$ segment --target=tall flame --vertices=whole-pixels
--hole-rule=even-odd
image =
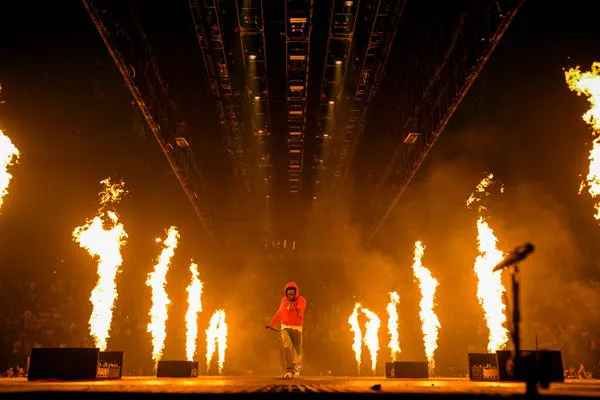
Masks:
[[[497,239],[492,229],[482,214],[486,209],[484,205],[479,204],[479,217],[477,221],[478,241],[479,254],[475,261],[474,270],[478,279],[477,296],[482,307],[489,332],[489,336],[487,348],[488,352],[493,353],[504,348],[508,341],[508,331],[505,326],[507,319],[505,314],[506,306],[503,301],[503,294],[505,290],[501,278],[501,274],[492,272],[494,267],[503,259],[503,252],[497,248]],[[493,174],[488,174],[478,185],[476,191],[467,202],[468,206],[473,203],[473,198],[477,201],[482,201],[476,193],[489,195],[488,189],[494,182]]]
[[[362,342],[363,338],[358,319],[359,313],[360,307],[361,309],[361,304],[357,302],[354,307],[353,313],[349,316],[348,322],[351,326],[350,329],[354,334],[354,339],[352,347],[354,351],[355,355],[355,359],[357,363],[357,369],[360,374],[360,370],[362,355]]]
[[[379,348],[379,341],[378,334],[381,324],[379,317],[373,312],[365,308],[360,309],[367,318],[365,329],[365,334],[363,339],[366,346],[369,351],[371,360],[371,368],[374,375],[376,372],[377,359],[377,355]]]
[[[435,362],[434,355],[437,348],[438,332],[441,326],[438,318],[434,310],[435,304],[435,293],[439,282],[433,277],[429,269],[423,266],[422,261],[425,247],[420,240],[415,243],[413,270],[414,274],[418,281],[421,292],[420,311],[419,315],[422,323],[423,338],[426,356],[429,366],[430,371],[434,372],[435,366]]]
[[[211,362],[215,351],[218,350],[218,358],[219,374],[222,374],[225,358],[225,353],[227,346],[227,335],[228,333],[226,321],[226,315],[224,310],[217,310],[211,317],[208,329],[206,331],[206,340],[207,346],[206,355],[207,371],[209,371]]]
[[[362,307],[360,303],[356,302],[352,313],[347,321],[350,325],[350,329],[354,334],[354,339],[352,347],[354,351],[356,360],[358,373],[360,373],[360,369],[362,357],[362,348],[363,342],[369,351],[371,360],[371,368],[374,374],[376,371],[377,359],[377,355],[379,348],[379,341],[378,334],[381,322],[378,316],[368,309]],[[364,336],[360,327],[359,318],[359,313],[361,310],[367,319]]]
[[[110,178],[100,181],[104,188],[100,195],[100,208],[98,214],[91,220],[87,220],[85,224],[74,229],[73,238],[81,247],[86,249],[92,257],[98,257],[98,281],[91,294],[92,311],[89,322],[90,326],[90,332],[95,341],[95,345],[102,351],[106,350],[112,318],[112,313],[117,295],[116,284],[115,280],[122,262],[121,248],[126,242],[127,236],[123,224],[119,222],[117,213],[110,209],[113,204],[118,202],[126,192],[124,182],[112,183]]]
[[[166,324],[168,317],[168,307],[170,303],[165,287],[167,281],[166,278],[169,267],[176,248],[178,244],[179,234],[176,227],[172,226],[168,230],[167,237],[163,243],[164,247],[152,272],[148,274],[146,285],[152,288],[152,305],[149,314],[151,319],[147,327],[148,332],[152,334],[153,356],[153,361],[158,362],[162,356],[166,337]]]
[[[0,132],[0,210],[3,204],[3,198],[8,192],[8,187],[13,175],[8,172],[9,167],[17,163],[20,156],[19,150],[17,148],[12,142],[8,136],[7,137],[1,129]]]
[[[476,259],[474,268],[479,281],[477,291],[478,299],[484,310],[485,319],[489,330],[489,339],[487,348],[489,352],[493,353],[504,348],[508,340],[508,332],[505,325],[507,319],[505,313],[506,306],[503,302],[503,294],[505,290],[501,280],[501,274],[492,272],[493,268],[503,259],[503,253],[496,248],[497,240],[493,231],[483,217],[479,217],[477,222],[479,255]]]
[[[188,293],[188,309],[186,315],[186,350],[187,360],[193,361],[196,349],[196,344],[198,333],[198,322],[197,324],[198,313],[202,312],[202,304],[201,299],[203,288],[203,284],[199,278],[198,265],[192,262],[189,269],[192,275],[190,283],[186,290]]]
[[[390,337],[390,341],[388,346],[390,350],[393,361],[397,361],[399,354],[401,350],[399,342],[398,325],[398,314],[397,307],[399,303],[400,299],[398,293],[394,291],[389,293],[390,301],[387,306],[386,309],[388,316],[388,322],[387,326]]]
[[[219,357],[218,361],[219,369],[219,373],[222,374],[224,366],[225,358],[225,352],[227,347],[227,343],[228,327],[226,321],[226,316],[224,310],[220,310],[221,315],[220,320],[217,338],[218,349]]]
[[[589,169],[586,177],[586,181],[581,184],[579,192],[581,192],[586,186],[589,193],[595,202],[595,211],[594,218],[600,221],[600,115],[600,62],[593,62],[591,71],[585,72],[581,72],[579,67],[573,68],[565,72],[565,78],[570,89],[580,95],[585,95],[590,103],[590,107],[583,115],[583,120],[592,127],[593,135],[592,147],[589,154]]]

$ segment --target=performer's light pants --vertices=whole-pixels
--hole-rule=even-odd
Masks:
[[[281,335],[286,367],[286,372],[295,372],[300,370],[302,359],[302,332],[292,329],[286,329],[281,329]]]

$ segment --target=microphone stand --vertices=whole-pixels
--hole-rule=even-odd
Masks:
[[[521,363],[520,328],[520,314],[519,293],[520,289],[519,284],[520,277],[518,265],[516,263],[512,269],[511,267],[511,282],[513,298],[512,317],[513,322],[511,334],[514,346],[515,354],[513,360],[513,373],[515,377],[519,377]]]
[[[516,380],[524,376],[526,385],[526,395],[532,396],[536,396],[539,394],[537,388],[537,371],[526,371],[525,360],[521,354],[520,318],[520,304],[519,300],[520,296],[520,273],[518,265],[517,263],[511,269],[511,278],[513,299],[512,316],[513,321],[511,334],[514,346],[515,353],[513,359],[513,376]],[[527,367],[537,369],[537,366],[535,362],[527,362]]]

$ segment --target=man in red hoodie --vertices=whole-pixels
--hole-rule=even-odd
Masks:
[[[295,282],[289,282],[285,285],[284,292],[285,296],[281,300],[280,306],[267,328],[274,329],[278,321],[281,325],[281,336],[286,365],[284,377],[289,378],[299,376],[301,366],[302,352],[302,329],[304,314],[307,305],[306,300],[303,296],[300,296],[298,287]]]

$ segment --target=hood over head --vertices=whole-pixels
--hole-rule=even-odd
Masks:
[[[296,295],[297,297],[300,295],[298,285],[293,281],[287,282],[284,288],[284,296],[286,296],[287,290],[292,288],[296,290]]]

